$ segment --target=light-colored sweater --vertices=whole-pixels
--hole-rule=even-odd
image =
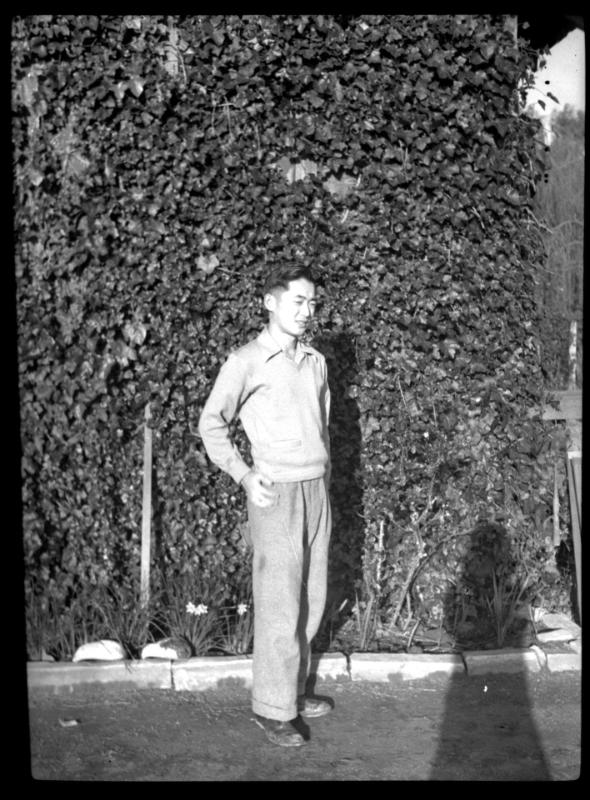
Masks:
[[[298,341],[295,359],[289,359],[265,328],[258,337],[230,354],[220,371],[199,419],[199,431],[209,458],[238,483],[251,471],[229,436],[229,425],[237,415],[249,440],[254,467],[274,482],[293,482],[322,477],[329,473],[330,450],[328,428],[330,399],[325,358],[311,346]]]

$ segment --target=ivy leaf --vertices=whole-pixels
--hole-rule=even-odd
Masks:
[[[138,77],[134,77],[129,80],[128,85],[135,97],[140,97],[144,90],[145,82],[144,80]]]
[[[207,34],[215,43],[217,46],[221,46],[223,43],[225,38],[224,33],[212,24],[208,19],[203,22],[203,29]]]
[[[123,334],[128,341],[134,344],[141,345],[145,340],[147,333],[147,328],[141,322],[136,322],[134,323],[127,323],[123,329]]]
[[[203,255],[198,257],[197,264],[198,268],[203,271],[206,275],[210,275],[220,263],[218,259],[215,254],[205,256]]]
[[[120,81],[111,88],[118,102],[121,102],[123,99],[126,91],[128,87],[127,81]]]
[[[32,167],[29,170],[29,178],[32,184],[36,187],[40,186],[44,179],[43,174],[38,170]]]

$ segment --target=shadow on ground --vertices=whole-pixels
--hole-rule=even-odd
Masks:
[[[525,674],[514,674],[507,682],[496,676],[473,678],[458,676],[452,678],[444,700],[445,706],[435,756],[428,774],[429,780],[458,780],[479,780],[486,779],[547,781],[552,779],[551,771],[547,763],[543,746],[533,714],[533,704],[530,697]],[[477,681],[479,692],[473,693],[473,681]],[[470,691],[466,691],[466,683],[470,683]]]
[[[530,676],[525,701],[522,676],[506,675],[462,679],[449,688],[448,679],[396,680],[386,683],[317,681],[317,693],[332,698],[335,707],[330,715],[305,721],[310,739],[303,748],[281,748],[270,744],[252,718],[249,691],[245,686],[228,686],[201,692],[161,690],[78,690],[57,695],[33,692],[29,705],[30,748],[33,777],[44,781],[177,781],[184,782],[317,781],[417,781],[440,780],[465,781],[532,781],[577,779],[580,771],[580,687],[579,674]]]
[[[475,780],[493,765],[485,751],[485,739],[505,742],[503,756],[507,761],[525,759],[531,773],[524,780],[550,780],[550,774],[533,715],[533,705],[529,694],[527,673],[523,671],[511,676],[509,685],[512,708],[506,707],[507,714],[500,716],[490,712],[504,701],[502,684],[494,680],[495,689],[491,692],[485,678],[481,679],[481,697],[474,698],[465,691],[465,675],[452,676],[446,696],[445,707],[437,751],[429,777],[434,780],[452,779],[458,760],[464,760],[466,777]],[[531,622],[513,616],[512,600],[520,599],[527,586],[521,579],[518,558],[512,550],[505,528],[499,524],[484,522],[475,528],[466,543],[464,561],[457,573],[456,581],[445,602],[445,626],[460,636],[481,637],[480,646],[501,648],[509,645],[526,646],[530,644]],[[499,754],[495,748],[493,758]]]

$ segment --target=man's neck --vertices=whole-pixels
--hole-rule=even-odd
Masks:
[[[294,358],[297,349],[298,339],[297,337],[285,333],[279,330],[276,326],[269,322],[267,327],[270,335],[273,340],[289,358]]]

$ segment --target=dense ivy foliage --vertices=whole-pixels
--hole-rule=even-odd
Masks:
[[[518,100],[535,58],[512,34],[501,17],[415,16],[41,16],[13,20],[13,132],[25,549],[29,591],[65,595],[77,585],[137,580],[141,521],[143,416],[148,401],[153,414],[155,562],[184,573],[222,569],[229,583],[248,566],[240,534],[245,520],[242,491],[209,463],[196,433],[197,418],[219,367],[231,349],[256,334],[264,320],[258,291],[269,263],[296,258],[314,264],[324,280],[315,340],[328,358],[333,394],[334,513],[332,580],[334,602],[354,597],[364,570],[366,591],[377,591],[384,614],[399,606],[406,586],[423,618],[439,622],[451,597],[460,589],[472,531],[483,521],[500,525],[515,561],[532,571],[536,589],[555,603],[563,600],[549,531],[554,477],[550,437],[538,414],[544,391],[539,359],[539,321],[534,304],[534,274],[543,253],[527,213],[543,168],[536,155],[537,122],[520,113]],[[375,557],[379,563],[378,586],[371,585]]]

